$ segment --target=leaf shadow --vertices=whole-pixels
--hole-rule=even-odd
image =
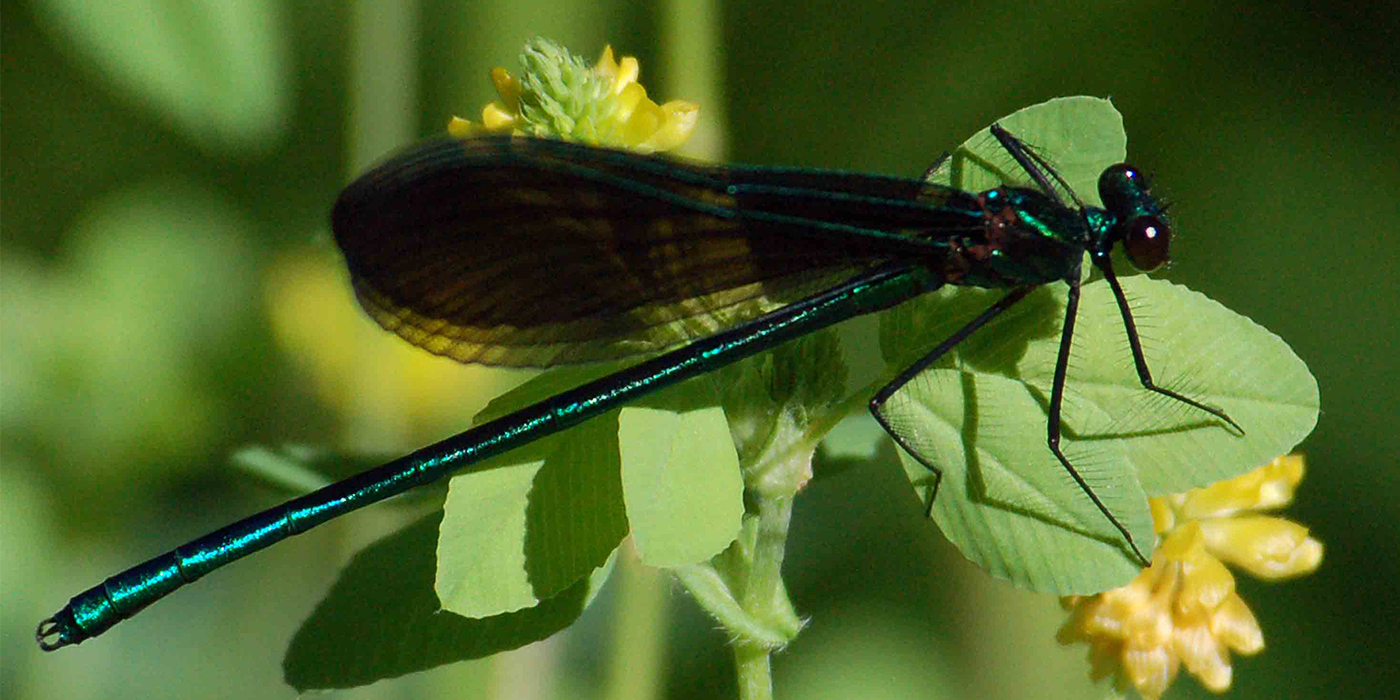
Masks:
[[[568,626],[581,615],[588,597],[589,582],[586,578],[535,607],[480,619],[465,618],[442,610],[434,589],[437,535],[444,513],[438,511],[370,545],[351,560],[323,600],[293,636],[283,659],[284,681],[299,691],[355,687],[458,661],[482,658],[544,639]]]

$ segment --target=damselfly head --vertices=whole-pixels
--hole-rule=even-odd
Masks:
[[[1124,162],[1105,169],[1098,182],[1101,199],[1105,207],[1118,220],[1114,227],[1113,238],[1123,243],[1124,250],[1132,264],[1141,271],[1152,271],[1169,261],[1171,230],[1166,218],[1164,206],[1149,192],[1148,178],[1142,171]]]
[[[1171,233],[1170,226],[1163,220],[1155,216],[1139,216],[1118,225],[1122,230],[1122,239],[1124,250],[1130,261],[1138,270],[1147,271],[1153,270],[1168,262]]]

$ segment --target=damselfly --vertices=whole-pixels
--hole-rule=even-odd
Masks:
[[[1009,289],[999,301],[944,340],[873,396],[869,409],[896,441],[932,471],[938,468],[885,411],[886,401],[949,350],[1042,285],[1062,281],[1070,288],[1048,409],[1047,438],[1049,450],[1141,561],[1144,551],[1061,451],[1061,411],[1086,251],[1116,297],[1138,376],[1144,388],[1193,407],[1238,430],[1224,411],[1155,385],[1109,253],[1120,243],[1136,268],[1150,270],[1167,261],[1171,229],[1142,172],[1123,163],[1106,169],[1097,182],[1103,207],[1086,206],[1043,158],[995,124],[990,131],[1036,187],[1003,186],[976,193],[912,179],[794,168],[704,165],[531,137],[489,137],[428,143],[387,161],[346,188],[333,209],[332,224],[361,304],[381,325],[422,348],[465,362],[514,367],[541,367],[662,354],[241,521],[121,573],[77,596],[37,629],[39,643],[46,651],[82,642],[211,570],[345,513],[449,475],[458,469],[578,424],[646,394],[858,315],[880,311],[948,284]],[[738,309],[759,296],[793,302],[749,319]]]

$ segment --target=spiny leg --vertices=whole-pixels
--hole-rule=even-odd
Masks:
[[[934,474],[935,480],[930,496],[926,515],[930,516],[942,472],[917,450],[907,438],[899,433],[882,412],[885,403],[896,393],[950,350],[1011,306],[1023,299],[1034,287],[1027,286],[1016,288],[943,341],[919,360],[908,367],[878,391],[869,402],[869,409],[876,420],[899,446]]]
[[[1021,167],[1036,183],[1041,191],[1061,205],[1066,205],[1049,180],[1053,178],[1073,200],[1076,207],[1082,209],[1084,205],[1070,186],[1050,163],[1009,132],[997,124],[993,124],[990,128],[992,134]]]
[[[1059,348],[1053,377],[1047,425],[1047,444],[1062,466],[1099,510],[1122,535],[1135,555],[1144,566],[1150,565],[1150,559],[1143,553],[1126,528],[1102,501],[1097,494],[1073,466],[1061,450],[1061,414],[1069,355],[1071,348],[1080,294],[1080,283],[1077,277],[1068,281],[1069,289]]]
[[[1149,370],[1127,299],[1113,271],[1111,261],[1107,255],[1096,255],[1092,257],[1096,266],[1102,271],[1112,290],[1122,319],[1140,382],[1145,389],[1180,402],[1205,412],[1227,423],[1243,436],[1245,430],[1223,410],[1206,404],[1155,384]]]
[[[951,159],[953,153],[945,151],[923,172],[919,179],[926,182],[930,180],[937,171],[947,162]]]

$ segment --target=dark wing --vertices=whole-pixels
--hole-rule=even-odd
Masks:
[[[825,288],[883,260],[927,250],[927,243],[907,237],[912,231],[976,223],[975,206],[963,193],[896,178],[784,169],[707,167],[661,158],[529,137],[491,137],[428,143],[384,163],[345,188],[332,212],[332,224],[362,306],[385,328],[430,351],[462,361],[505,366],[539,366],[604,360],[657,351],[716,331]]]

